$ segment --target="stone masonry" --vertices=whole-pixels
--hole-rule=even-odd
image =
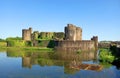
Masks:
[[[32,36],[31,38],[32,30],[32,28],[28,28],[30,29],[23,29],[22,32],[22,39],[26,41],[31,41]]]
[[[64,30],[66,31],[64,32],[39,32],[37,31],[32,33],[32,28],[27,29],[23,29],[22,32],[22,39],[26,41],[32,41],[33,45],[33,46],[37,46],[39,43],[38,39],[39,40],[43,39],[49,40],[53,40],[55,45],[54,47],[57,49],[61,49],[61,48],[65,50],[71,50],[69,51],[74,50],[76,51],[81,50],[97,50],[98,46],[98,37],[96,36],[94,36],[90,39],[92,40],[82,40],[82,30],[81,28],[76,26],[72,24],[67,24],[67,25]],[[46,47],[48,47],[47,44]]]
[[[89,51],[90,50],[97,50],[98,48],[98,37],[96,36],[94,36],[90,39],[92,40],[82,40],[82,29],[81,28],[76,26],[72,24],[68,24],[66,28],[65,26],[65,40],[58,41],[56,45],[56,49],[60,50],[63,49],[61,50],[72,51],[76,51],[83,50],[81,51],[85,50],[83,51],[87,50]]]
[[[80,27],[76,27],[76,26],[72,24],[68,24],[66,28],[65,26],[65,40],[71,40],[75,41],[78,40],[82,40],[82,29]]]

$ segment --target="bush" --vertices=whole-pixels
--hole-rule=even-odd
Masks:
[[[32,46],[32,42],[30,41],[18,40],[10,40],[8,41],[7,42],[7,46],[10,47],[28,47]]]
[[[55,45],[55,41],[53,40],[39,40],[38,42],[38,46],[43,47],[54,48]]]
[[[7,41],[7,46],[10,47],[25,47],[26,46],[26,42],[22,40],[11,40]]]
[[[29,46],[29,47],[33,46],[32,41],[26,41],[25,44],[26,42],[25,46]]]
[[[104,49],[100,50],[100,61],[105,62],[113,63],[111,62],[113,62],[115,58],[112,54],[108,49]]]
[[[49,40],[38,40],[38,46],[43,47],[47,47],[49,43]]]
[[[53,48],[55,47],[55,41],[54,40],[50,40],[48,46],[46,47]]]

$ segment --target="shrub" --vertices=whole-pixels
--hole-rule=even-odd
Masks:
[[[26,41],[25,44],[25,46],[29,46],[29,47],[33,46],[32,41]]]
[[[105,62],[113,63],[111,62],[113,62],[115,58],[112,54],[108,49],[104,49],[100,50],[100,61]]]
[[[55,47],[55,41],[54,40],[50,40],[48,46],[46,47],[53,48]]]
[[[7,46],[10,47],[22,47],[26,46],[26,45],[25,41],[21,40],[8,40],[7,42]]]

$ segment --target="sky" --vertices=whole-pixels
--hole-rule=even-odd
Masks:
[[[64,32],[64,27],[68,25],[66,24],[73,24],[82,28],[83,31],[82,36],[83,34],[82,39],[84,40],[88,40],[93,36],[98,36],[99,40],[99,41],[106,40],[110,40],[115,41],[119,40],[120,42],[120,0],[0,0],[0,38],[2,38],[4,39],[8,37],[15,37],[17,36],[22,37],[22,29],[26,29],[30,27],[34,28],[33,29],[33,31],[46,32],[44,31],[51,32]]]

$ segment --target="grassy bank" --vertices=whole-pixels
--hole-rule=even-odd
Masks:
[[[54,49],[53,48],[41,47],[0,47],[0,51],[9,51],[7,52],[16,51],[28,51],[37,52],[35,51],[40,52],[53,52]]]
[[[46,51],[53,51],[53,48],[41,47],[23,47],[20,49],[27,50],[33,50]]]

